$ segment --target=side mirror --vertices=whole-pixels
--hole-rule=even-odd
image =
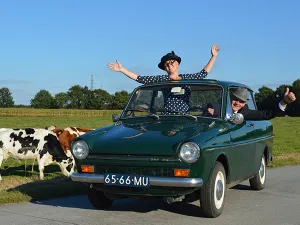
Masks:
[[[232,114],[230,118],[229,117],[229,121],[235,124],[239,124],[243,123],[244,119],[243,115],[240,113],[235,113],[237,114]]]
[[[117,122],[119,120],[119,116],[116,114],[112,114],[112,120],[113,122]]]

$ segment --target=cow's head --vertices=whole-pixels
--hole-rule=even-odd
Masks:
[[[58,138],[59,141],[61,146],[66,154],[69,152],[70,148],[70,144],[72,140],[78,136],[79,135],[74,134],[70,134],[70,132],[66,130],[60,129],[55,129],[51,131],[54,133],[55,133]]]
[[[59,165],[60,165],[61,170],[64,175],[69,177],[74,171],[75,165],[75,163],[74,158],[70,152],[68,153],[67,154],[67,159],[63,159],[60,163]]]

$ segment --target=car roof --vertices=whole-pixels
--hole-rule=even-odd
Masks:
[[[224,88],[231,87],[235,87],[239,86],[240,87],[244,87],[252,91],[253,91],[250,87],[244,84],[237,82],[220,80],[212,79],[184,79],[186,80],[173,81],[169,81],[161,83],[154,83],[146,85],[142,85],[138,87],[149,86],[156,86],[161,85],[178,83],[181,84],[211,84],[220,85]]]

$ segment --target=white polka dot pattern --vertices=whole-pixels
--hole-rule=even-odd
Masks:
[[[187,86],[186,85],[181,88],[186,90],[184,95],[177,95],[171,92],[171,88],[163,90],[164,98],[164,107],[166,111],[162,113],[166,115],[174,114],[178,114],[175,112],[170,112],[173,111],[177,111],[181,112],[188,113],[189,105],[189,100],[191,92],[191,89]],[[161,83],[166,82],[171,80],[168,75],[158,75],[156,76],[138,76],[136,80],[138,82],[144,84]],[[204,69],[202,71],[197,73],[191,74],[179,74],[179,76],[181,76],[183,80],[192,79],[201,79],[205,78],[208,74]]]
[[[168,81],[172,81],[171,80],[168,75],[158,75],[154,76],[138,76],[136,80],[138,82],[144,84],[161,83]],[[197,73],[191,74],[180,74],[178,75],[182,77],[182,79],[201,79],[205,78],[208,74],[204,69],[202,71]]]

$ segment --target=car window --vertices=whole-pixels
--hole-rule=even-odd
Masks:
[[[165,115],[164,111],[166,110],[166,105],[173,97],[173,104],[181,104],[182,99],[188,106],[188,111],[181,112],[192,115],[201,116],[217,117],[216,118],[221,117],[221,110],[223,90],[222,87],[215,85],[199,85],[193,84],[189,85],[183,84],[163,84],[152,86],[142,87],[136,90],[131,99],[128,105],[124,110],[123,117],[142,116],[146,116],[150,114]],[[214,108],[214,115],[207,115],[207,107]]]
[[[248,89],[248,97],[247,104],[250,110],[251,109],[252,110],[256,110],[256,108],[253,97],[252,92],[251,93]]]

